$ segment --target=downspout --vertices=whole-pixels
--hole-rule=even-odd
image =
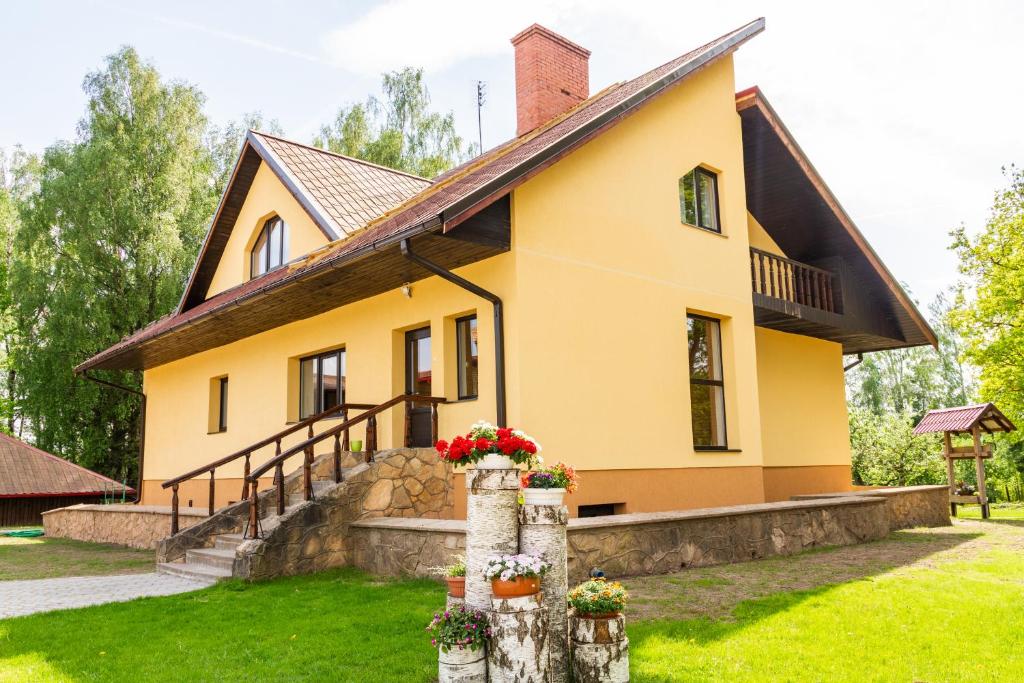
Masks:
[[[138,472],[138,483],[136,490],[135,498],[132,502],[137,505],[141,500],[143,482],[143,471],[145,448],[145,431],[147,400],[145,394],[138,390],[95,377],[88,375],[88,369],[78,374],[87,380],[111,388],[139,396],[141,401],[140,410],[139,439]]]
[[[863,357],[863,353],[857,353],[857,359],[849,364],[844,366],[844,373],[847,372],[863,362],[864,358]]]
[[[492,303],[494,322],[494,343],[497,426],[507,426],[506,388],[505,383],[504,328],[502,300],[496,295],[446,269],[439,265],[412,252],[410,240],[407,238],[400,241],[401,254],[409,260],[436,275]]]

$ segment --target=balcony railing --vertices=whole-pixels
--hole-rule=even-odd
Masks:
[[[801,305],[832,313],[837,312],[833,288],[833,274],[825,270],[754,248],[750,248],[752,285],[754,293],[768,297]]]

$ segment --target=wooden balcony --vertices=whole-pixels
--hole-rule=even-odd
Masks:
[[[832,272],[754,248],[750,248],[751,262],[752,288],[757,302],[758,296],[814,309],[828,313],[837,313],[837,308],[834,287],[834,278]]]

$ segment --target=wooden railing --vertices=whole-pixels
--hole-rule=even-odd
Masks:
[[[327,439],[333,438],[333,476],[336,483],[342,482],[341,463],[341,454],[347,444],[349,431],[355,425],[366,421],[365,460],[369,463],[377,449],[377,416],[390,408],[400,405],[405,405],[405,423],[404,446],[411,445],[412,427],[411,412],[415,403],[429,403],[431,412],[431,443],[437,442],[438,432],[438,405],[447,402],[445,398],[409,394],[401,394],[350,419],[346,418],[342,423],[309,438],[276,455],[246,475],[246,480],[249,492],[249,521],[245,534],[246,538],[258,538],[260,534],[259,524],[260,520],[258,491],[259,477],[274,469],[274,485],[276,489],[276,510],[279,515],[284,513],[286,496],[283,467],[286,460],[300,453],[304,453],[303,472],[303,486],[304,500],[310,501],[313,497],[312,474],[313,452],[315,445]]]
[[[752,286],[754,292],[765,296],[790,302],[832,313],[836,312],[836,302],[833,289],[833,274],[829,271],[750,247]]]

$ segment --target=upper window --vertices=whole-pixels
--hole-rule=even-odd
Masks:
[[[280,217],[275,216],[265,222],[251,252],[251,277],[257,277],[284,264],[286,259],[288,236],[288,226]]]
[[[223,432],[227,430],[228,386],[228,377],[221,377],[219,381],[218,431]]]
[[[721,233],[721,229],[719,220],[717,178],[716,174],[701,167],[696,167],[679,180],[679,195],[681,218],[685,223],[716,232]]]
[[[346,354],[344,349],[341,349],[300,359],[300,395],[299,418],[304,419],[344,403],[345,395]]]
[[[691,411],[694,445],[696,449],[723,449],[727,448],[725,416],[724,382],[723,382],[720,321],[696,315],[687,315]]]
[[[456,319],[458,382],[458,399],[465,399],[476,398],[478,394],[478,368],[477,317],[474,315]]]

